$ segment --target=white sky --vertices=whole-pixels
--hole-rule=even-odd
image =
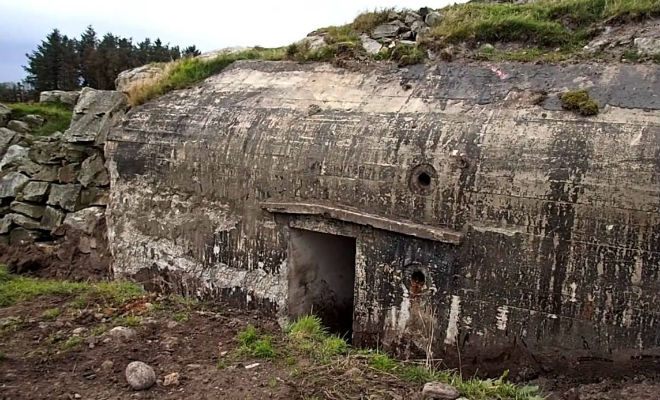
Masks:
[[[237,0],[231,1],[159,0],[0,0],[0,82],[21,80],[25,75],[21,66],[26,64],[25,53],[31,52],[54,27],[71,37],[78,37],[88,25],[92,25],[99,36],[109,32],[124,37],[132,37],[135,43],[149,36],[153,41],[159,36],[163,42],[183,47],[194,44],[204,52],[230,46],[247,46],[258,45],[266,47],[282,46],[303,38],[308,33],[320,27],[348,23],[361,12],[378,8],[391,7],[417,9],[424,6],[439,8],[462,0],[328,0],[324,1],[304,0]]]

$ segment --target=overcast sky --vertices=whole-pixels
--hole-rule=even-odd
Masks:
[[[157,0],[0,0],[0,82],[21,80],[26,76],[21,66],[26,64],[25,53],[31,52],[54,27],[71,37],[78,37],[87,25],[93,25],[99,37],[108,32],[124,37],[132,37],[135,43],[149,37],[153,40],[160,37],[163,42],[184,47],[195,43],[203,52],[231,46],[247,46],[258,45],[266,47],[282,46],[300,39],[312,30],[325,26],[342,24],[350,21],[362,11],[390,7],[418,9],[423,6],[439,8],[462,0],[334,0],[326,1],[304,0],[233,0],[229,1],[213,0],[206,1],[188,0],[179,1]]]

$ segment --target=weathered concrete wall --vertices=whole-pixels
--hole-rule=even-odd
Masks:
[[[357,344],[381,345],[408,356],[432,350],[434,356],[456,366],[460,350],[463,367],[496,368],[530,366],[532,374],[559,364],[589,372],[598,366],[640,368],[658,361],[660,340],[658,325],[660,250],[660,85],[657,65],[451,65],[395,71],[353,72],[319,64],[241,62],[194,88],[177,91],[132,110],[122,125],[112,132],[105,148],[112,174],[109,231],[115,272],[135,276],[170,290],[237,298],[287,314],[287,242],[291,227],[356,237],[354,339]],[[560,109],[556,93],[586,87],[602,107],[598,117],[584,118]]]

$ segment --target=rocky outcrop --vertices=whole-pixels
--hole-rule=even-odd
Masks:
[[[109,188],[109,178],[103,153],[103,146],[109,127],[121,119],[126,105],[125,95],[114,91],[102,91],[86,88],[81,91],[69,129],[63,133],[57,132],[48,136],[35,136],[32,132],[44,122],[36,116],[25,116],[22,121],[9,120],[6,128],[0,128],[0,247],[0,261],[15,269],[58,267],[58,273],[72,277],[89,275],[85,267],[107,274],[110,259],[106,244],[105,213]],[[50,100],[54,94],[40,96]],[[10,128],[20,127],[21,131]]]
[[[71,91],[53,90],[51,91],[44,91],[40,93],[39,102],[43,103],[47,103],[62,104],[71,108],[73,108],[77,101],[80,94],[80,91]]]
[[[162,64],[149,64],[121,72],[115,80],[115,85],[117,90],[123,92],[129,92],[134,87],[153,82],[164,75],[165,69]]]

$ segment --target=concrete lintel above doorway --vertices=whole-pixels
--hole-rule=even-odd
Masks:
[[[443,228],[435,227],[404,221],[396,220],[362,212],[320,204],[308,203],[286,202],[262,202],[261,207],[266,210],[273,213],[308,215],[319,215],[334,219],[398,233],[424,239],[459,245],[463,237],[463,233]]]

